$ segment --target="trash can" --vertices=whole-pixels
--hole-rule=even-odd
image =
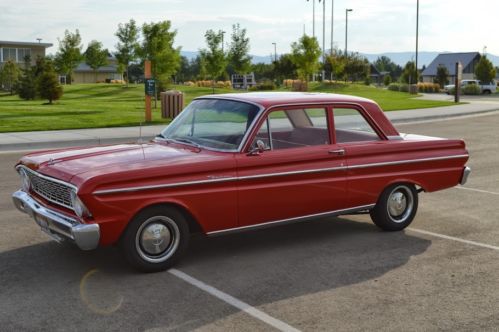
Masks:
[[[170,90],[172,91],[160,92],[161,106],[161,112],[162,118],[175,118],[182,110],[184,106],[184,96],[182,92],[174,90]]]

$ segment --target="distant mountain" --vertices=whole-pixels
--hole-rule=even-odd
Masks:
[[[414,60],[415,54],[414,52],[387,52],[378,54],[360,53],[364,56],[371,62],[374,62],[377,58],[381,56],[385,56],[389,57],[392,61],[401,66],[403,66],[409,61]],[[418,61],[418,67],[427,66],[435,59],[438,54],[445,53],[451,53],[449,52],[419,52]],[[266,56],[262,56],[252,55],[252,63],[272,63],[271,55]],[[195,58],[199,53],[195,51],[181,51],[181,54],[189,59]],[[491,54],[487,54],[488,59],[495,65],[493,66],[499,66],[499,56]]]

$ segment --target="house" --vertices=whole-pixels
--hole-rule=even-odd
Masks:
[[[73,73],[73,83],[76,84],[85,83],[89,83],[108,82],[112,80],[122,80],[123,78],[122,74],[118,70],[118,63],[116,58],[112,57],[108,57],[108,64],[105,66],[99,67],[96,72],[88,65],[84,62],[80,63]],[[64,82],[64,77],[60,77],[63,84]]]
[[[480,53],[476,52],[469,52],[465,53],[447,53],[439,54],[422,73],[423,82],[433,82],[437,74],[437,70],[439,66],[445,66],[449,73],[449,80],[452,81],[455,79],[456,72],[455,71],[455,64],[459,61],[462,65],[462,79],[474,79],[474,73],[476,65],[481,57]]]
[[[1,68],[6,61],[11,60],[20,66],[25,63],[25,56],[30,56],[31,64],[34,65],[37,57],[45,57],[46,49],[54,45],[50,43],[32,42],[6,41],[0,41],[0,66]]]

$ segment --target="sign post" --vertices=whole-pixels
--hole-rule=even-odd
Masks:
[[[145,121],[148,122],[152,122],[151,101],[151,96],[153,96],[155,92],[155,83],[154,79],[151,78],[151,63],[148,59],[144,63],[144,67],[145,89]],[[152,86],[152,91],[151,89]]]
[[[462,65],[460,62],[456,62],[455,67],[455,81],[454,85],[455,87],[454,98],[455,103],[457,103],[461,100],[460,99],[462,72]]]

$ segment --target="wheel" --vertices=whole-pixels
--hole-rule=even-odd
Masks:
[[[418,195],[414,186],[410,184],[394,184],[385,189],[380,196],[376,205],[370,212],[371,219],[380,228],[387,231],[399,231],[407,227],[412,221],[416,215],[418,204]]]
[[[160,206],[156,206],[144,210],[135,216],[129,224],[120,240],[120,247],[127,261],[136,269],[146,272],[153,272],[166,270],[173,265],[187,248],[189,237],[189,229],[184,215],[174,208]]]
[[[484,92],[482,93],[489,95],[487,94],[491,94],[491,90],[484,90]]]

